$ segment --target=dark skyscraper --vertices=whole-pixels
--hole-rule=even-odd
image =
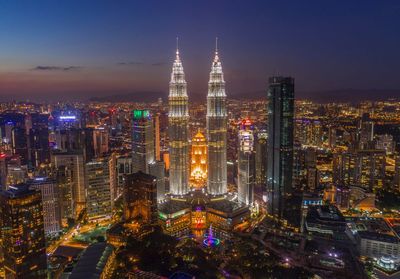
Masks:
[[[43,212],[42,200],[40,191],[30,190],[26,184],[20,184],[20,185],[9,187],[9,189],[0,193],[0,210],[1,234],[2,242],[1,246],[4,256],[4,269],[6,278],[47,278],[47,269],[45,245],[45,238]]]
[[[140,216],[144,222],[149,223],[157,223],[157,182],[156,177],[139,171],[139,172],[131,174],[126,176],[126,182],[124,190],[124,215],[126,220],[139,217]]]
[[[149,110],[134,110],[132,117],[133,118],[132,123],[132,164],[133,172],[141,171],[145,173],[149,173],[149,164],[155,163],[154,138],[154,130],[153,121],[150,114]]]
[[[292,190],[293,155],[294,105],[294,79],[290,77],[272,77],[269,79],[268,100],[268,135],[267,154],[268,158],[267,177],[267,210],[269,214],[279,218],[283,218],[284,204],[285,198]]]
[[[40,166],[40,164],[44,163],[48,163],[50,159],[49,144],[49,134],[48,121],[49,115],[45,114],[40,114],[36,113],[30,115],[31,122],[32,126],[28,131],[29,135],[30,151],[30,159],[32,166],[36,167]]]

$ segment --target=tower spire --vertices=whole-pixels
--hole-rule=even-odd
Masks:
[[[215,52],[214,63],[217,63],[219,61],[218,50],[218,37],[216,37],[215,40]]]
[[[176,37],[176,57],[178,61],[179,59],[179,37]]]

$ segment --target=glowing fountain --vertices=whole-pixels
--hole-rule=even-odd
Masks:
[[[220,240],[217,238],[213,237],[212,226],[211,224],[209,230],[208,236],[207,234],[204,240],[203,239],[203,244],[208,247],[215,247],[219,245],[220,244]]]

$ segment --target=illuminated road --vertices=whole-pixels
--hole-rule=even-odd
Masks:
[[[97,226],[93,223],[84,225],[83,226],[77,225],[76,226],[71,228],[68,232],[61,237],[61,239],[50,245],[46,250],[47,250],[47,254],[50,255],[54,253],[56,249],[60,246],[66,246],[78,248],[86,248],[89,244],[74,241],[73,237],[78,234],[86,233],[92,231],[98,227],[99,226],[103,226],[105,227],[113,223],[113,218],[111,218],[106,220],[99,222]]]

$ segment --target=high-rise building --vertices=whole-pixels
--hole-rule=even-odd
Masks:
[[[149,174],[155,177],[156,178],[157,190],[157,199],[158,201],[166,199],[165,198],[165,163],[162,161],[156,161],[150,164],[149,165]]]
[[[208,86],[207,105],[207,132],[208,154],[208,181],[207,186],[209,194],[217,195],[227,193],[227,115],[226,104],[225,83],[220,60],[218,54],[218,50],[216,49],[213,63],[212,64]]]
[[[107,153],[108,153],[109,149],[109,132],[105,127],[99,126],[93,130],[93,145],[95,157],[98,158],[102,156]]]
[[[393,181],[393,190],[400,190],[400,156],[398,153],[395,158],[395,169]]]
[[[4,137],[3,142],[9,145],[13,155],[19,155],[22,165],[26,165],[29,163],[28,140],[26,126],[26,122],[25,115],[20,113],[5,113],[0,115],[0,125],[1,133]]]
[[[117,178],[118,192],[122,192],[123,186],[125,183],[125,176],[132,173],[132,156],[121,156],[116,159]]]
[[[149,110],[134,110],[132,118],[132,164],[133,172],[141,171],[145,173],[149,173],[149,164],[155,162],[154,143],[154,132],[153,121],[151,116]]]
[[[61,165],[54,171],[56,182],[59,188],[60,197],[59,202],[61,219],[63,223],[67,224],[69,219],[75,219],[74,204],[73,198],[74,176],[74,168],[69,165]]]
[[[6,157],[7,157],[5,153],[0,153],[0,191],[3,190],[7,190],[7,164]]]
[[[333,179],[334,183],[338,185],[351,186],[358,186],[371,191],[378,188],[382,188],[384,186],[386,162],[386,154],[385,150],[376,150],[373,149],[369,150],[359,150],[341,153],[339,154],[334,154],[333,168],[334,172]]]
[[[160,113],[157,113],[154,118],[154,132],[155,150],[155,158],[157,161],[161,161],[161,145],[160,140],[161,142],[161,138],[160,131],[161,133],[160,126]]]
[[[385,150],[387,155],[390,155],[394,153],[396,144],[394,140],[393,139],[393,135],[385,134],[381,135],[377,135],[376,144],[376,149],[378,149]]]
[[[76,151],[78,152],[53,152],[51,155],[51,159],[52,165],[57,169],[63,168],[67,168],[71,177],[70,178],[72,182],[72,190],[73,212],[73,218],[77,218],[79,214],[86,206],[85,180],[85,166],[84,157],[82,152]]]
[[[89,220],[99,219],[104,218],[110,217],[112,213],[112,208],[111,193],[110,184],[109,161],[107,160],[94,160],[85,164],[85,170],[86,192],[86,212]]]
[[[359,124],[359,140],[360,148],[363,149],[368,148],[369,143],[373,141],[374,137],[374,133],[375,127],[374,121],[370,118],[370,114],[368,113],[364,113],[361,118]]]
[[[264,192],[266,192],[266,181],[267,159],[267,146],[268,134],[266,130],[262,129],[256,133],[255,138],[255,149],[256,155],[255,153],[256,159],[255,157],[256,165],[256,184],[258,185],[262,185],[263,187]]]
[[[114,208],[114,202],[117,198],[119,194],[118,192],[117,175],[117,156],[115,152],[111,153],[108,159],[109,171],[110,186],[110,190],[111,202],[112,208]]]
[[[189,129],[188,125],[189,121],[189,114],[187,88],[183,67],[179,55],[179,49],[176,52],[176,58],[173,64],[170,84],[169,85],[169,102],[168,123],[169,145],[169,157],[170,161],[169,168],[169,177],[170,193],[174,195],[180,195],[188,193],[189,179]]]
[[[30,159],[32,166],[36,167],[41,166],[39,165],[43,163],[47,163],[50,161],[49,142],[49,133],[48,122],[49,114],[30,114],[31,127],[28,131],[29,135],[29,150]]]
[[[249,119],[244,119],[241,123],[239,131],[238,166],[238,201],[243,204],[250,205],[253,203],[254,199],[255,175],[256,175],[255,168],[255,160],[254,137],[254,129],[253,125]]]
[[[30,190],[26,184],[21,184],[14,186],[10,186],[8,190],[0,192],[0,208],[1,240],[1,247],[4,258],[4,262],[5,278],[15,279],[22,278],[47,278],[47,268],[45,244],[45,236],[43,218],[43,210],[41,196],[41,192],[34,190]]]
[[[204,187],[206,183],[207,179],[207,145],[205,136],[199,130],[192,139],[191,154],[191,163],[190,178],[191,186],[198,189]]]
[[[156,223],[158,218],[157,215],[157,185],[156,178],[153,176],[142,172],[138,172],[127,176],[124,192],[124,214],[125,220],[140,217],[146,223]]]
[[[291,193],[292,189],[293,159],[293,144],[294,122],[294,79],[290,77],[282,77],[276,76],[269,79],[268,102],[268,141],[267,154],[268,158],[267,179],[267,193],[268,191],[267,209],[268,213],[279,218],[283,218],[285,196]]]
[[[58,233],[61,229],[61,219],[60,202],[60,198],[59,187],[55,180],[47,177],[35,177],[35,178],[27,182],[30,189],[35,189],[40,191],[42,200],[43,207],[44,227],[46,234],[53,234]]]

